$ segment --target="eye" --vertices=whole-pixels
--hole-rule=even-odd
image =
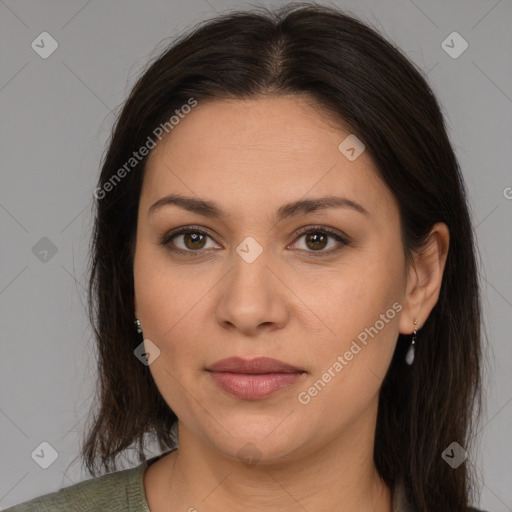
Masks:
[[[207,234],[204,230],[196,228],[193,226],[188,226],[166,234],[160,239],[159,244],[177,253],[196,256],[196,254],[191,254],[206,248],[207,237],[213,240],[211,236]],[[174,242],[175,238],[178,242]]]
[[[310,253],[313,256],[326,256],[334,253],[350,243],[348,237],[338,232],[323,226],[311,226],[302,229],[295,233],[296,238],[294,244],[303,238],[305,246],[299,250]],[[160,245],[175,253],[190,256],[199,256],[204,253],[203,249],[213,249],[207,246],[208,239],[213,240],[211,236],[202,229],[191,226],[186,226],[177,230],[164,234],[159,241]],[[329,244],[329,239],[334,240],[334,247],[329,250],[324,250]]]
[[[349,241],[347,237],[337,232],[322,226],[314,226],[301,229],[296,235],[298,237],[294,243],[304,238],[304,249],[300,249],[310,253],[314,256],[322,256],[331,254],[340,250],[341,246],[349,245]],[[324,250],[329,244],[329,239],[334,240],[334,249]]]

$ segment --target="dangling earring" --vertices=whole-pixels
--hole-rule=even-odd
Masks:
[[[139,344],[143,342],[144,341],[143,334],[143,333],[140,320],[136,319],[135,318],[134,322],[137,332],[137,337]]]
[[[415,342],[417,333],[416,326],[418,322],[416,318],[415,317],[414,322],[415,328],[412,336],[412,340],[410,346],[408,350],[405,358],[406,362],[409,366],[414,362],[415,352]]]

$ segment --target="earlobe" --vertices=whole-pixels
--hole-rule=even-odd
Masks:
[[[413,260],[410,265],[407,280],[403,312],[400,320],[399,331],[403,334],[411,334],[413,330],[412,318],[418,318],[418,330],[424,324],[438,300],[449,248],[449,229],[445,223],[436,223],[431,230],[425,245],[413,254]]]

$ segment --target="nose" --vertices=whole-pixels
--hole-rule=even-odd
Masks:
[[[250,263],[246,261],[235,252],[233,266],[222,281],[216,312],[217,321],[223,328],[254,336],[263,330],[271,331],[283,328],[288,321],[289,311],[287,305],[290,295],[290,291],[279,277],[279,271],[264,251],[257,259]]]

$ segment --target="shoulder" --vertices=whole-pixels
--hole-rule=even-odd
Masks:
[[[5,510],[4,512],[88,512],[98,511],[107,512],[127,511],[138,512],[149,512],[143,486],[143,473],[149,461],[145,462],[134,468],[115,472],[80,482],[51,493],[27,501]]]

